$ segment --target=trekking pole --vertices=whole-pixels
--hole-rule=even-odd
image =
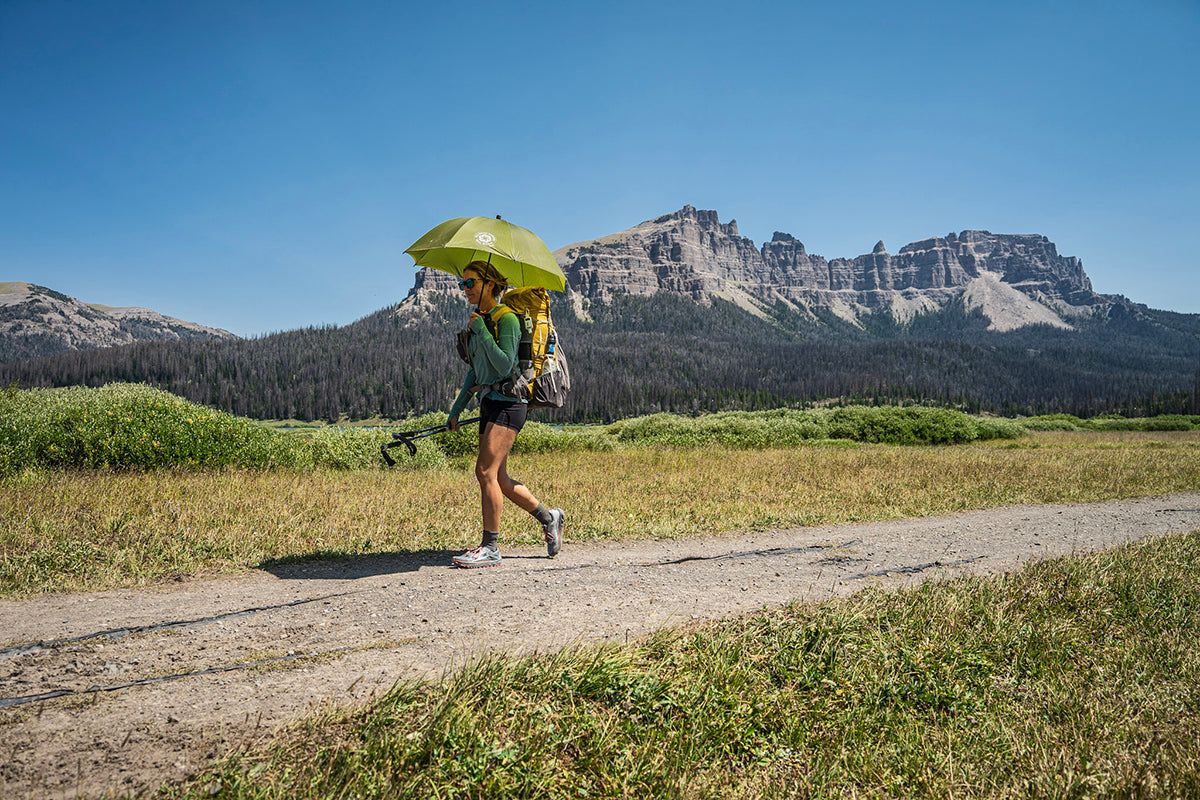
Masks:
[[[394,466],[396,462],[387,451],[391,448],[402,444],[407,446],[411,456],[416,456],[416,449],[415,440],[438,434],[449,430],[448,424],[443,424],[413,431],[401,432],[394,432],[392,435],[395,441],[381,445],[380,450],[385,461],[388,466]],[[460,426],[479,421],[481,417],[477,417],[460,421]]]

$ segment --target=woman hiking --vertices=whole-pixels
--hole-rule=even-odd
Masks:
[[[521,332],[518,317],[499,302],[508,283],[493,266],[484,261],[473,261],[465,267],[459,285],[474,308],[469,321],[466,348],[470,366],[457,397],[449,412],[448,426],[451,431],[459,429],[458,419],[474,392],[478,393],[480,414],[478,451],[475,472],[480,487],[483,528],[481,546],[451,558],[454,565],[466,568],[490,567],[501,563],[498,536],[503,500],[507,498],[533,516],[542,526],[549,557],[556,556],[561,546],[565,515],[561,509],[548,509],[521,483],[512,479],[507,472],[507,458],[516,437],[526,422],[528,403],[525,398],[506,395],[498,389],[510,376],[516,363]]]

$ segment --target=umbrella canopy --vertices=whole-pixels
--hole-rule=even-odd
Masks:
[[[427,232],[404,252],[414,257],[417,266],[429,267],[461,276],[466,265],[475,260],[487,261],[515,287],[539,286],[561,292],[565,290],[565,276],[545,243],[530,231],[499,218],[479,217],[463,217],[446,221]]]

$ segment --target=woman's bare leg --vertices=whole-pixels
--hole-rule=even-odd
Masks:
[[[488,531],[498,531],[505,496],[519,507],[528,512],[533,512],[540,503],[524,485],[512,479],[507,472],[507,458],[518,432],[505,426],[492,423],[486,426],[481,434],[475,472],[480,486],[483,528]]]

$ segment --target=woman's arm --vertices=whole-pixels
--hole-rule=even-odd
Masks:
[[[449,412],[449,419],[454,420],[459,416],[470,400],[472,394],[470,390],[476,385],[476,378],[473,368],[469,368],[457,396]]]

